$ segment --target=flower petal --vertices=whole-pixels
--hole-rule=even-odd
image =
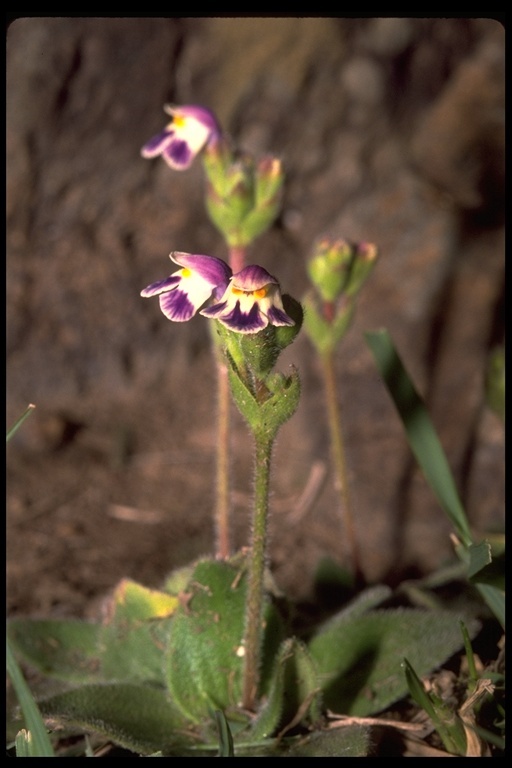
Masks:
[[[257,265],[250,265],[233,275],[225,292],[219,301],[200,311],[204,316],[217,319],[227,327],[241,333],[255,333],[261,331],[270,323],[277,326],[293,326],[296,322],[284,311],[279,285],[276,279],[263,268]]]
[[[213,112],[207,108],[197,105],[190,105],[178,106],[166,105],[164,109],[172,118],[178,122],[182,121],[189,124],[193,121],[201,125],[206,132],[206,137],[207,141],[219,138],[221,134],[221,129]]]
[[[234,287],[245,292],[250,292],[258,290],[269,284],[273,284],[278,285],[278,281],[262,267],[258,265],[249,265],[233,276],[232,283]]]
[[[219,312],[216,316],[219,321],[228,328],[239,333],[255,333],[264,329],[268,324],[268,320],[260,311],[258,304],[255,302],[247,312],[242,311],[240,301],[236,301],[235,305],[229,312]],[[214,316],[208,311],[214,307],[202,310],[201,314],[206,314],[206,316]]]
[[[174,137],[165,147],[162,152],[162,157],[171,168],[175,170],[185,170],[189,168],[196,155],[196,154],[185,140]]]
[[[170,255],[171,260],[177,264],[190,270],[195,273],[212,287],[221,289],[222,295],[226,289],[232,273],[230,268],[223,260],[213,256],[174,251]]]
[[[141,291],[140,295],[144,297],[151,297],[171,290],[179,284],[181,278],[180,277],[181,269],[179,271],[165,279],[152,283]]]
[[[231,274],[231,270],[225,262],[215,257],[199,254],[190,254],[183,252],[172,252],[169,257],[182,268],[164,279],[151,284],[140,292],[143,297],[159,296],[161,310],[168,319],[178,322],[188,321],[213,294],[217,296],[225,293]]]
[[[172,141],[174,134],[173,130],[166,129],[157,135],[151,138],[141,149],[141,155],[145,158],[153,158],[163,153],[166,149],[169,143]]]
[[[186,292],[179,289],[177,289],[160,295],[159,299],[160,307],[164,315],[169,319],[175,322],[184,322],[189,320],[195,315],[197,308],[192,302]]]
[[[270,323],[275,326],[294,326],[295,322],[284,310],[274,305],[269,308],[267,314]]]
[[[228,301],[221,301],[212,305],[201,310],[200,314],[212,319],[219,319],[225,310],[228,304]]]

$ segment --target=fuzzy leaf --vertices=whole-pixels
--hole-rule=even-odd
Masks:
[[[56,719],[61,725],[75,725],[101,733],[122,747],[147,755],[158,750],[166,754],[179,754],[180,748],[189,742],[183,734],[186,723],[179,712],[169,700],[165,692],[155,687],[122,683],[86,685],[39,701],[39,705],[44,715]]]
[[[14,651],[24,661],[45,675],[64,681],[75,682],[88,682],[101,679],[100,664],[98,650],[98,641],[101,627],[97,625],[77,620],[41,620],[40,619],[10,619],[7,626],[8,637]]]
[[[238,708],[242,691],[243,649],[242,644],[245,622],[246,576],[244,571],[224,561],[205,560],[198,563],[187,589],[187,598],[176,612],[168,647],[166,673],[167,685],[173,699],[184,715],[194,722],[199,722],[211,716],[214,710],[223,710],[228,718]],[[269,602],[266,609],[266,624],[263,656],[262,687],[268,684],[269,672],[283,633],[279,617]]]
[[[292,372],[289,377],[279,373],[272,374],[267,378],[266,383],[271,393],[270,397],[260,405],[260,418],[258,428],[258,432],[268,438],[274,437],[280,428],[295,412],[299,404],[301,388],[299,374],[292,366]]]
[[[267,698],[255,721],[251,726],[248,737],[246,731],[240,735],[240,740],[255,740],[272,736],[278,729],[285,728],[299,714],[298,723],[316,723],[321,716],[320,701],[320,694],[316,667],[305,645],[294,638],[288,638],[282,644],[276,657],[270,688]]]
[[[286,756],[293,757],[369,757],[370,743],[370,728],[354,725],[325,731],[316,731],[304,738],[300,742],[289,749]]]
[[[340,713],[361,716],[369,715],[380,711],[407,694],[407,684],[403,667],[403,658],[407,657],[421,677],[441,664],[463,645],[458,616],[442,611],[425,611],[413,609],[373,610],[361,615],[352,616],[343,612],[326,623],[310,641],[309,650],[317,664],[326,707]],[[467,622],[468,630],[473,636],[477,628],[477,622]]]
[[[274,373],[267,376],[264,383],[266,391],[266,398],[258,401],[247,385],[242,379],[231,359],[228,371],[231,388],[234,400],[242,415],[246,420],[252,432],[272,441],[279,429],[294,413],[300,400],[300,379],[297,371],[293,368],[290,376],[286,376],[280,373]]]
[[[172,617],[179,603],[178,597],[162,592],[146,588],[128,579],[123,579],[114,592],[109,608],[109,615],[102,627],[99,646],[104,680],[139,682],[152,682],[164,686],[164,653],[172,623]]]

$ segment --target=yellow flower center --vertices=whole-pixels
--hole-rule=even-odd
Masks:
[[[183,128],[186,123],[187,118],[183,116],[178,114],[173,114],[171,124],[178,128]]]
[[[254,291],[245,291],[241,289],[236,287],[232,287],[232,293],[235,295],[241,295],[252,296],[256,299],[262,299],[267,295],[268,289],[265,285],[263,288],[258,289]]]
[[[181,276],[184,278],[190,277],[191,275],[191,270],[188,268],[183,268],[181,271]]]

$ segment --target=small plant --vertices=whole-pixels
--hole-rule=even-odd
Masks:
[[[367,340],[404,424],[410,446],[454,528],[455,549],[459,558],[457,602],[451,603],[436,592],[444,577],[433,583],[422,582],[394,592],[385,585],[366,586],[360,565],[359,546],[349,492],[332,354],[350,326],[358,296],[376,263],[376,245],[320,238],[307,267],[312,287],[301,303],[283,290],[278,277],[247,257],[258,236],[270,227],[279,211],[284,172],[279,159],[269,155],[259,159],[236,150],[211,111],[196,105],[165,107],[171,122],[142,148],[144,158],[162,157],[173,171],[184,171],[199,157],[205,171],[205,206],[209,217],[225,238],[226,258],[175,250],[169,255],[176,268],[169,276],[155,280],[140,292],[143,298],[157,297],[164,317],[179,324],[199,314],[210,327],[218,384],[214,553],[168,575],[157,590],[124,578],[114,589],[98,622],[14,618],[8,622],[8,640],[19,660],[37,670],[43,678],[37,697],[39,711],[55,729],[50,747],[59,756],[70,756],[63,736],[84,734],[83,754],[94,754],[94,745],[110,743],[140,756],[371,756],[374,725],[400,730],[400,719],[382,715],[411,695],[430,716],[447,753],[468,754],[467,719],[458,714],[453,728],[444,715],[453,713],[440,698],[426,692],[421,680],[463,650],[472,661],[471,640],[478,636],[484,621],[504,621],[501,561],[487,541],[475,543],[441,447],[424,406],[386,332],[368,333]],[[286,374],[278,370],[280,356],[304,327],[321,361],[325,378],[326,409],[353,579],[351,598],[331,615],[314,623],[297,621],[296,608],[275,588],[268,563],[271,468],[276,437],[282,425],[294,415],[300,400],[300,372],[293,366]],[[230,402],[234,403],[246,421],[254,452],[254,491],[250,540],[240,552],[232,552],[230,530]],[[16,739],[16,756],[32,755],[30,713],[25,707]],[[21,704],[23,695],[14,659],[8,668]],[[484,738],[499,743],[501,724],[494,722]],[[479,713],[475,707],[470,711],[476,730]]]

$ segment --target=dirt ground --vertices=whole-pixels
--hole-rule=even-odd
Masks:
[[[484,402],[485,373],[490,353],[504,338],[504,29],[498,21],[480,18],[234,18],[19,18],[7,29],[7,426],[32,402],[37,408],[7,447],[7,610],[9,615],[94,616],[103,595],[125,576],[156,587],[171,569],[213,551],[212,492],[215,474],[215,377],[206,323],[199,316],[183,326],[166,321],[155,302],[139,298],[142,287],[169,274],[171,249],[226,257],[226,245],[205,214],[201,163],[182,173],[171,172],[161,160],[142,160],[139,148],[165,125],[164,103],[199,103],[211,108],[238,145],[255,154],[276,153],[287,172],[282,212],[272,229],[254,243],[250,256],[278,278],[284,290],[300,299],[307,287],[306,261],[315,239],[324,235],[376,242],[380,260],[361,297],[353,326],[338,350],[336,364],[351,485],[366,580],[395,584],[406,575],[429,573],[451,556],[450,528],[410,455],[400,424],[364,340],[363,331],[386,326],[429,406],[475,532],[501,528],[504,520],[504,427]],[[278,436],[272,481],[270,561],[277,582],[292,598],[310,597],[316,568],[324,556],[345,563],[345,537],[331,469],[320,367],[303,333],[284,355],[279,367],[295,364],[304,387],[299,410]],[[233,544],[237,548],[248,543],[252,482],[252,446],[242,418],[232,409]]]

